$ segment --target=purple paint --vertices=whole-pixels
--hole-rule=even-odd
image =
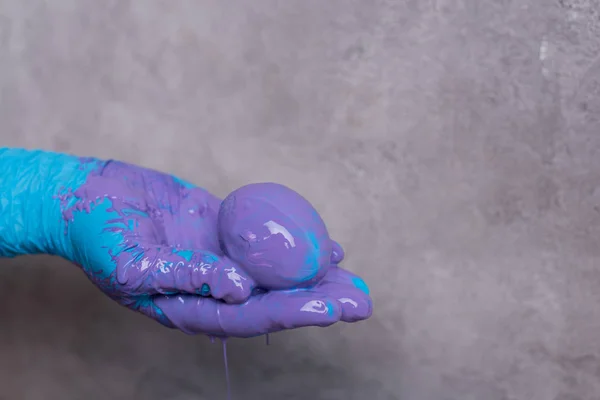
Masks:
[[[177,328],[189,334],[201,333],[218,337],[251,337],[304,326],[328,326],[339,321],[354,321],[368,318],[371,313],[371,301],[368,294],[359,290],[359,278],[336,266],[344,257],[343,249],[331,239],[320,216],[306,199],[285,186],[271,183],[247,185],[233,192],[223,201],[203,189],[184,182],[168,174],[113,160],[106,161],[38,151],[14,150],[9,160],[20,159],[27,168],[14,195],[19,204],[32,204],[44,212],[32,213],[37,220],[44,218],[46,236],[30,247],[63,257],[77,264],[102,291],[122,305],[146,315],[169,327]],[[40,186],[38,176],[51,177]],[[32,181],[30,191],[22,187]],[[28,247],[15,243],[12,248]],[[27,216],[16,215],[20,220]]]
[[[227,337],[249,337],[265,335],[265,343],[269,346],[269,333],[306,326],[328,326],[339,321],[354,322],[369,318],[372,312],[372,303],[365,284],[359,277],[337,266],[345,257],[343,248],[330,238],[324,222],[309,202],[291,189],[275,183],[251,184],[235,190],[222,201],[206,191],[167,174],[121,162],[76,157],[48,152],[4,149],[1,153],[10,164],[23,163],[13,169],[25,171],[18,175],[19,182],[6,180],[5,210],[20,211],[20,207],[10,207],[11,203],[31,205],[32,222],[23,213],[15,215],[2,214],[5,225],[44,226],[44,236],[30,243],[9,243],[3,254],[17,254],[13,249],[27,249],[61,256],[80,266],[94,284],[122,305],[151,317],[164,325],[191,334],[204,333],[214,344],[215,338],[221,338],[229,399],[231,394],[226,342]],[[49,177],[40,183],[39,176]]]
[[[315,284],[325,275],[334,257],[333,250],[334,246],[323,221],[317,212],[307,200],[294,191],[282,185],[271,183],[245,185],[229,194],[222,203],[218,217],[218,231],[222,250],[233,260],[240,264],[259,287],[270,290],[277,289],[291,289]],[[337,244],[335,258],[341,261],[342,253]]]

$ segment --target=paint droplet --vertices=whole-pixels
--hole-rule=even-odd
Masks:
[[[227,400],[231,400],[231,390],[229,372],[228,364],[227,349],[227,339],[225,338],[221,338],[222,345],[223,349],[223,353],[225,372],[227,388]]]

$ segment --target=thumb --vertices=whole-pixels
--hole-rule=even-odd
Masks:
[[[249,298],[255,285],[254,281],[236,263],[224,256],[220,256],[209,251],[199,250],[185,250],[169,246],[144,245],[139,242],[137,245],[129,247],[120,253],[117,258],[117,281],[131,294],[168,294],[183,293],[207,296],[222,300],[228,303],[242,303]]]

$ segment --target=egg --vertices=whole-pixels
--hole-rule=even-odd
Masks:
[[[278,290],[309,286],[319,281],[326,273],[331,264],[340,260],[343,254],[340,246],[331,240],[324,222],[313,206],[302,196],[286,186],[274,183],[257,183],[244,186],[230,193],[221,203],[218,215],[218,230],[220,246],[225,255],[240,265],[247,274],[251,276],[259,287],[268,290]]]

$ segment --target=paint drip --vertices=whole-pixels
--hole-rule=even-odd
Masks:
[[[227,338],[221,338],[223,353],[225,372],[226,381],[227,389],[227,400],[231,400],[231,389],[229,371],[228,365],[227,348]]]

